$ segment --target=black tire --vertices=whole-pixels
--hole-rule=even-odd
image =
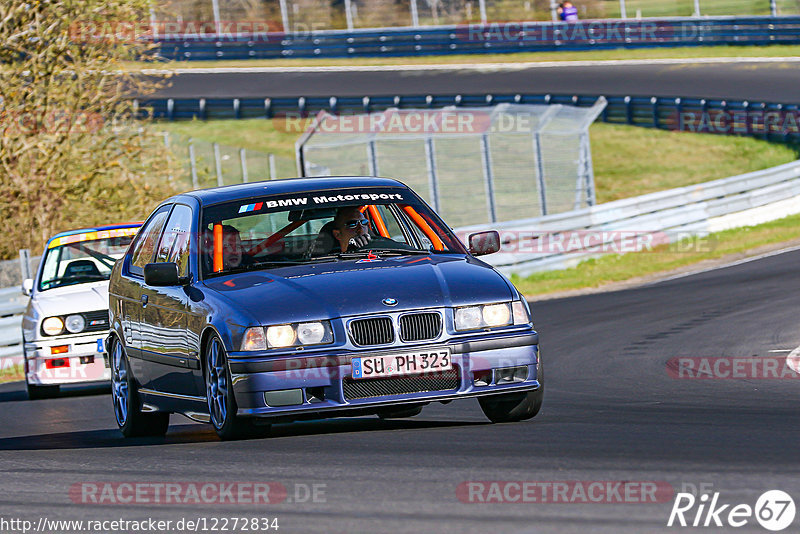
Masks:
[[[230,372],[224,347],[219,337],[215,334],[206,343],[203,360],[205,369],[206,396],[210,415],[210,420],[218,436],[223,440],[235,440],[261,437],[269,432],[270,424],[257,425],[254,418],[245,418],[237,416],[238,406],[235,399]]]
[[[130,365],[122,343],[114,337],[108,350],[111,366],[111,373],[112,405],[117,423],[122,434],[127,438],[149,436],[165,436],[169,425],[169,412],[143,412],[136,382],[130,371]]]
[[[537,390],[529,392],[512,393],[479,397],[480,407],[489,420],[494,423],[515,422],[530,419],[536,416],[540,410],[543,400],[543,386],[540,386]]]
[[[54,397],[58,395],[60,391],[60,385],[33,385],[27,382],[27,377],[26,379],[27,394],[30,400],[44,399]]]
[[[423,405],[413,405],[415,406],[410,406],[390,408],[382,409],[376,414],[382,419],[410,418],[420,414],[423,408]]]

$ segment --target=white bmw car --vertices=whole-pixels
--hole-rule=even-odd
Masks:
[[[140,223],[123,224],[75,230],[57,234],[48,241],[35,279],[24,280],[23,291],[31,297],[22,322],[27,391],[31,399],[47,397],[57,394],[61,385],[68,384],[110,381],[110,372],[104,342],[109,330],[108,297],[108,280],[115,261],[124,255],[133,237],[139,229]]]

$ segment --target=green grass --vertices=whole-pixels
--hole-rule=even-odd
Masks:
[[[784,145],[769,143],[753,138],[666,131],[600,123],[594,123],[590,129],[590,135],[598,203],[694,184],[767,168],[795,160],[799,157],[794,150]]]
[[[192,61],[172,61],[160,63],[129,63],[128,68],[136,70],[146,68],[181,69],[227,67],[303,67],[344,65],[349,66],[418,65],[452,64],[513,63],[563,61],[589,61],[643,59],[675,59],[729,57],[739,58],[756,57],[800,57],[800,45],[744,46],[718,46],[641,49],[620,49],[577,52],[529,52],[509,54],[476,54],[409,57],[343,58],[317,59],[313,58],[303,59]]]
[[[688,266],[706,260],[713,260],[740,253],[762,246],[781,243],[800,238],[800,214],[755,226],[723,231],[675,245],[665,245],[650,251],[617,255],[608,255],[586,261],[571,269],[538,273],[525,278],[513,275],[511,279],[523,294],[531,296],[578,289],[599,287],[608,284]]]

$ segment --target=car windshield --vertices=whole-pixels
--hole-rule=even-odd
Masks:
[[[269,269],[282,266],[333,261],[349,261],[381,257],[449,253],[465,254],[466,250],[449,228],[409,190],[400,188],[358,188],[354,189],[291,194],[239,200],[205,208],[203,215],[203,231],[200,262],[205,276],[245,270]]]
[[[124,255],[138,227],[97,231],[83,232],[55,238],[48,245],[38,289],[42,291],[64,286],[108,280],[115,261]]]

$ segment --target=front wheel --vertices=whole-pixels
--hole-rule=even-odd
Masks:
[[[115,338],[112,342],[109,352],[111,356],[111,379],[112,399],[115,417],[121,432],[127,438],[145,436],[162,436],[166,434],[169,423],[169,413],[163,412],[146,413],[142,411],[136,382],[130,371],[129,363],[121,342]]]
[[[540,386],[538,390],[528,392],[514,393],[479,397],[479,401],[481,408],[484,413],[493,423],[514,422],[530,419],[536,416],[540,410],[543,400],[543,386]]]
[[[205,378],[210,419],[218,436],[223,440],[232,440],[255,437],[265,433],[269,430],[269,425],[260,426],[256,425],[254,420],[237,416],[238,406],[235,399],[224,347],[218,336],[214,334],[206,346],[204,358],[205,364]]]

